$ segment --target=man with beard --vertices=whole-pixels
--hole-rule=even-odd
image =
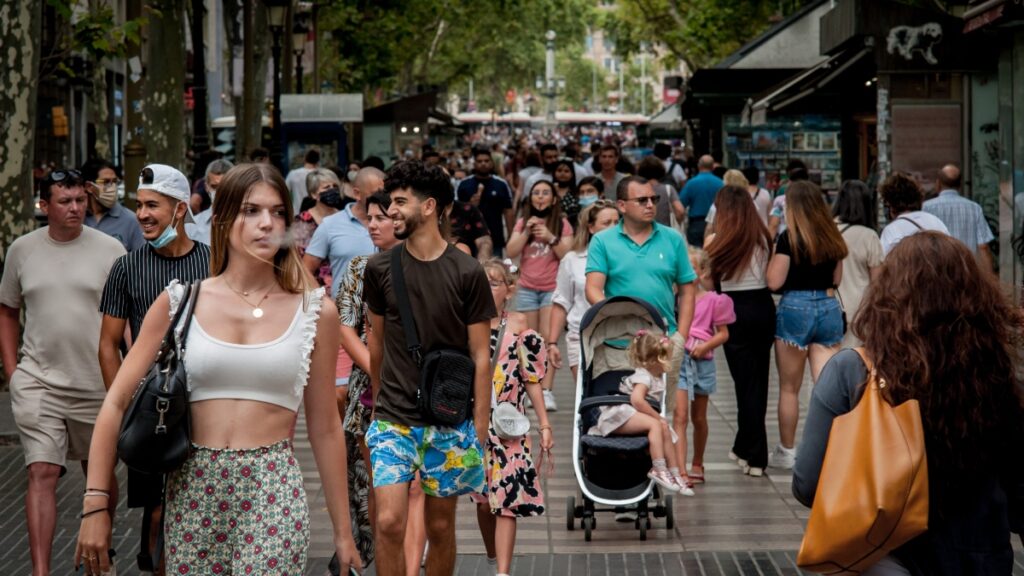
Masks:
[[[481,212],[492,242],[492,254],[497,257],[502,257],[506,239],[514,224],[513,193],[507,182],[494,174],[494,165],[490,151],[484,147],[479,147],[473,150],[474,158],[473,175],[463,180],[458,187],[457,197],[459,201],[476,205]]]
[[[491,318],[497,316],[487,277],[478,261],[449,244],[442,234],[446,210],[454,199],[448,178],[440,168],[416,161],[401,162],[390,169],[384,184],[392,202],[387,214],[395,221],[395,235],[406,242],[369,258],[364,275],[364,298],[368,308],[371,387],[376,400],[366,439],[371,454],[377,518],[377,573],[386,576],[404,575],[406,567],[403,548],[407,520],[409,487],[419,471],[421,485],[426,496],[425,513],[429,550],[426,572],[434,576],[454,573],[456,546],[454,518],[458,496],[483,490],[484,482],[481,441],[488,436],[490,402],[475,401],[471,417],[454,426],[436,425],[416,407],[420,370],[407,344],[391,273],[392,252],[399,250],[408,301],[415,317],[416,331],[423,350],[453,349],[468,351],[474,365],[474,397],[488,399],[491,382],[489,340]]]
[[[191,240],[184,232],[185,223],[192,219],[189,182],[182,172],[167,165],[151,164],[144,168],[140,176],[136,214],[147,244],[115,260],[107,279],[99,309],[103,315],[99,345],[99,361],[105,387],[109,388],[122,362],[120,347],[127,323],[133,339],[137,337],[148,309],[170,282],[177,281],[184,284],[202,280],[209,275],[210,249],[208,245]],[[141,535],[141,551],[137,559],[141,571],[156,571],[152,558],[162,514],[163,478],[159,475],[150,475],[128,470],[128,508],[144,508]]]
[[[549,182],[553,181],[555,167],[559,159],[559,154],[558,147],[552,143],[546,143],[540,147],[543,170],[532,175],[524,184],[521,199],[528,194],[532,187],[537,181],[544,180]]]

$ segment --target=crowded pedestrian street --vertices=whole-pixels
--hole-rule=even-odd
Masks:
[[[1024,576],[1024,3],[1017,0],[417,0],[26,0],[0,5],[0,501],[0,574],[115,576],[415,576],[710,575]]]

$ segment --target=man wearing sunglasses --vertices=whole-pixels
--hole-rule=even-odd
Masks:
[[[66,472],[67,460],[80,460],[85,474],[92,429],[106,393],[97,357],[101,318],[98,308],[105,281],[115,260],[126,252],[120,242],[103,233],[84,226],[88,198],[81,173],[75,170],[55,170],[44,179],[40,192],[40,208],[47,216],[50,224],[20,237],[9,246],[0,287],[0,356],[10,391],[13,415],[18,428],[28,474],[28,485],[25,501],[29,544],[34,574],[49,574],[57,515],[56,492],[58,479]],[[116,478],[99,480],[97,485],[110,486],[107,509],[112,518],[117,503]],[[25,326],[19,354],[19,323],[22,307],[25,312]]]
[[[88,211],[84,222],[86,226],[103,232],[115,238],[124,246],[125,250],[131,252],[142,246],[145,242],[139,223],[132,213],[121,205],[118,198],[118,188],[121,181],[114,166],[110,162],[100,159],[95,159],[86,162],[81,169],[85,190],[89,195]]]
[[[666,373],[668,391],[674,391],[694,310],[696,289],[693,282],[698,278],[690,263],[686,243],[681,234],[672,228],[655,222],[658,197],[650,183],[642,177],[630,176],[620,182],[616,191],[618,208],[622,216],[619,224],[594,236],[589,247],[586,271],[586,298],[592,305],[608,297],[627,296],[643,299],[654,306],[663,317],[673,344],[672,362]],[[675,393],[666,394],[666,413],[671,414]]]

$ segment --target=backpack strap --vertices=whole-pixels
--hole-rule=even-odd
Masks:
[[[895,220],[903,220],[909,222],[919,230],[923,231],[924,229],[920,224],[913,220],[902,216],[898,216]]]

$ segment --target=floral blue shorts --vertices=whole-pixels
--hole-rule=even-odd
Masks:
[[[427,495],[441,498],[480,492],[484,489],[485,479],[481,446],[477,439],[472,418],[455,427],[430,426],[412,427],[377,419],[371,422],[364,439],[370,451],[374,488],[410,482],[414,479],[416,472],[420,472],[422,489]]]

